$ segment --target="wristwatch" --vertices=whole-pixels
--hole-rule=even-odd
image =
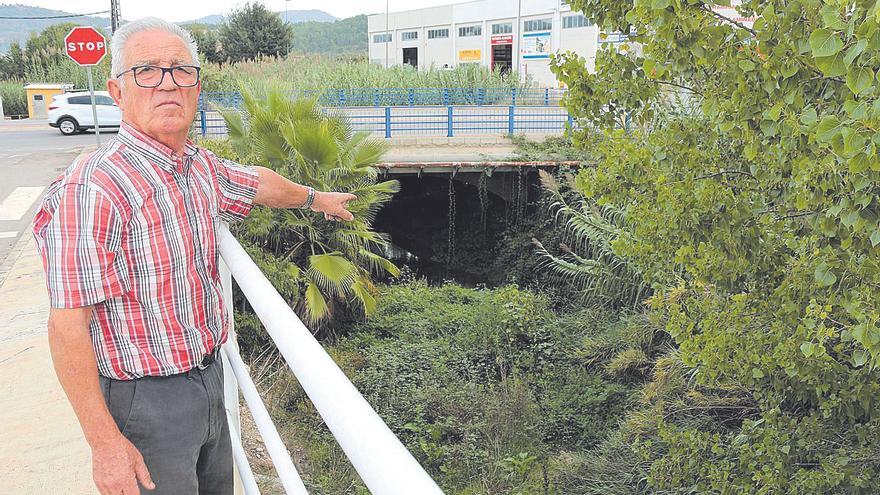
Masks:
[[[314,202],[316,192],[315,192],[314,188],[310,187],[307,187],[308,193],[307,198],[305,202],[300,208],[301,209],[307,209],[311,208],[311,207]]]

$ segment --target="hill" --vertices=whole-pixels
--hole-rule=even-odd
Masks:
[[[333,22],[339,19],[323,11],[315,9],[309,10],[301,10],[277,11],[284,21],[294,24],[309,22]],[[191,24],[218,25],[223,23],[226,19],[225,15],[213,14],[198,19],[177,23],[180,24]]]
[[[367,16],[361,15],[330,23],[324,22],[305,22],[293,26],[293,35],[292,50],[301,53],[346,54],[366,54],[368,49],[368,37]]]
[[[109,28],[111,23],[109,18],[86,16],[84,17],[73,17],[49,19],[0,19],[0,52],[5,51],[11,43],[18,41],[23,45],[32,33],[37,34],[49,26],[65,22],[74,22],[78,24],[104,28]],[[0,4],[0,17],[45,17],[71,15],[71,13],[67,12],[17,4]]]

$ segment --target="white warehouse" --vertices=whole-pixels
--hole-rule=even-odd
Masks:
[[[546,87],[555,87],[559,85],[550,69],[550,54],[573,51],[586,58],[588,65],[592,71],[599,39],[599,29],[579,12],[573,12],[564,0],[477,0],[464,3],[406,11],[370,15],[368,19],[369,43],[369,56],[372,63],[388,66],[408,64],[421,69],[432,67],[453,67],[464,64],[479,64],[503,71],[509,71],[519,63],[520,75],[529,75],[539,84]]]

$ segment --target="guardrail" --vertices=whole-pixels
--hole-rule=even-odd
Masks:
[[[320,105],[326,107],[369,107],[468,106],[558,106],[567,93],[565,89],[539,88],[351,88],[344,89],[302,90],[290,91],[291,99],[315,98]],[[210,105],[217,105],[224,108],[241,108],[243,102],[241,94],[235,90],[224,92],[205,92],[200,95],[199,110],[209,110]]]
[[[250,258],[224,224],[218,227],[218,243],[221,256],[237,283],[306,393],[358,473],[373,495],[443,495],[441,490],[361,395]],[[286,491],[297,495],[307,493],[277,432],[239,357],[234,343],[229,342],[223,352],[233,369],[264,440]],[[253,480],[245,464],[236,463],[243,480]],[[230,414],[231,433],[239,434],[235,415]],[[231,283],[225,279],[224,293],[229,294]]]
[[[449,137],[473,135],[562,134],[569,127],[576,127],[576,120],[563,107],[493,106],[474,107],[450,106],[445,107],[327,108],[323,111],[339,114],[345,117],[355,131],[365,131],[387,138],[402,136],[418,136]],[[225,122],[219,113],[202,110],[194,124],[193,131],[204,138],[225,136],[228,132]]]

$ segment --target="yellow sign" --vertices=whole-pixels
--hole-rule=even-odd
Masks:
[[[468,50],[460,50],[458,58],[460,62],[481,62],[481,49],[470,49]]]

